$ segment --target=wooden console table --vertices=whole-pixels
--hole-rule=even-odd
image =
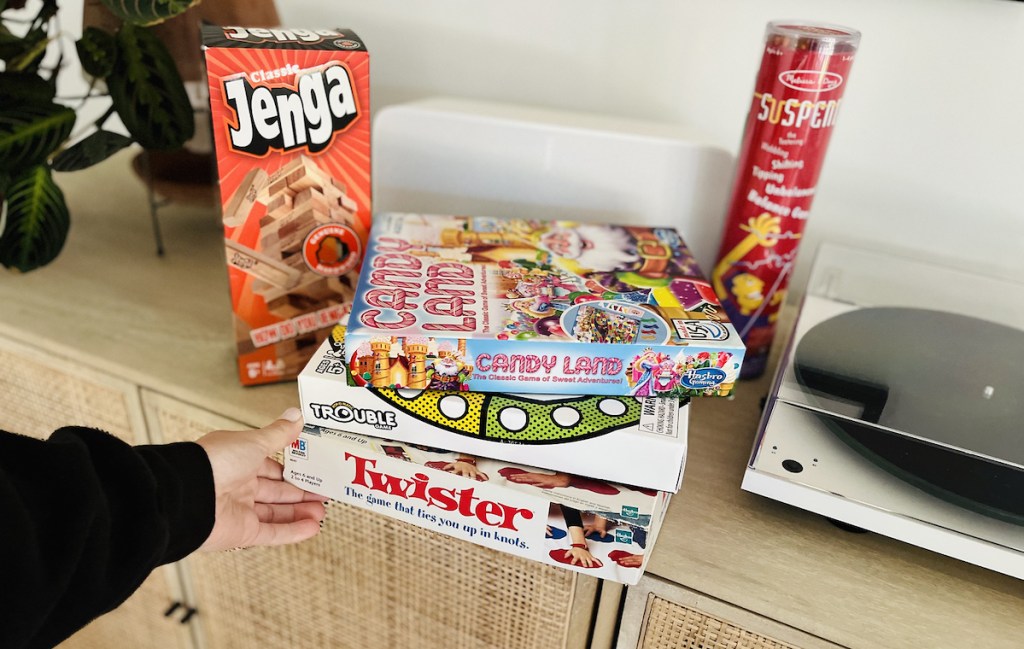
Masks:
[[[740,385],[733,400],[701,400],[693,406],[689,457],[682,491],[674,500],[644,581],[629,590],[550,566],[543,566],[340,505],[332,504],[322,536],[295,547],[193,556],[154,574],[137,596],[66,643],[66,647],[290,648],[294,647],[578,649],[585,647],[836,647],[1019,647],[1024,644],[1024,582],[875,535],[844,532],[824,518],[739,490],[770,377]],[[171,205],[161,215],[166,255],[154,255],[145,189],[131,176],[129,152],[91,169],[57,177],[67,194],[73,222],[66,249],[52,265],[24,276],[7,275],[0,280],[0,427],[40,436],[65,423],[94,424],[138,443],[194,438],[214,427],[258,427],[298,401],[295,383],[242,389],[236,380],[227,278],[217,215],[207,208]]]

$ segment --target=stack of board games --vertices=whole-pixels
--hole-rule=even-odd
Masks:
[[[700,396],[728,396],[739,374],[744,348],[678,233],[672,229],[415,214],[377,214],[347,325],[336,326],[298,378],[306,432],[286,455],[286,477],[308,489],[455,536],[547,562],[627,583],[638,579],[670,497],[680,486],[685,461],[688,400]],[[537,507],[521,507],[555,531],[561,509],[576,510],[561,522],[565,534],[540,540],[535,531],[494,537],[483,533],[472,496],[463,508],[460,494],[478,492],[481,472],[489,486],[543,498]],[[622,542],[635,537],[637,519],[644,521],[641,546],[594,553],[591,538],[558,547],[558,541],[613,524]],[[623,502],[581,497],[579,484],[592,485],[589,494],[641,494],[650,500]],[[503,504],[486,505],[490,521],[509,511]],[[597,563],[573,561],[570,553],[585,550]],[[350,448],[371,449],[355,459]],[[444,485],[437,498],[430,496],[435,484]],[[596,534],[602,542],[616,535]]]
[[[323,338],[349,311],[371,221],[369,67],[367,50],[357,35],[347,30],[264,29],[205,25],[202,30],[217,164],[240,380],[244,386],[294,379]]]
[[[310,491],[431,530],[519,556],[626,584],[636,584],[643,574],[671,496],[665,492],[636,488],[416,445],[306,424],[300,437],[286,450],[285,479]]]

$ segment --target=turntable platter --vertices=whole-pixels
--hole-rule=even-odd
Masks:
[[[858,416],[833,419],[830,428],[849,445],[880,466],[916,486],[956,504],[1004,520],[1024,525],[1024,331],[968,316],[935,310],[895,307],[878,307],[852,310],[816,324],[799,339],[794,353],[794,372],[811,405],[820,400],[823,408],[836,401],[857,405]]]

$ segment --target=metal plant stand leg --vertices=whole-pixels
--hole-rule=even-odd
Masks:
[[[157,255],[163,257],[165,250],[158,215],[158,210],[165,205],[169,203],[169,199],[161,199],[157,198],[154,188],[150,156],[149,152],[144,150],[142,154],[143,158],[143,164],[145,171],[148,200],[150,211],[151,220],[156,246],[156,251]]]

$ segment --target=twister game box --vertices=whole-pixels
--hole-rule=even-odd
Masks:
[[[681,483],[686,456],[689,400],[634,396],[492,393],[403,388],[369,388],[348,385],[348,373],[361,370],[346,363],[345,326],[338,325],[297,378],[304,422],[353,432],[476,454],[481,456],[676,493]],[[408,364],[407,372],[424,363],[428,350],[395,345],[391,346],[394,364]]]
[[[369,65],[367,49],[357,35],[347,30],[264,29],[205,25],[203,38],[231,295],[241,383],[251,385],[293,379],[334,324],[344,318],[350,308],[371,219]]]
[[[287,481],[319,495],[376,512],[433,531],[526,558],[626,584],[637,584],[653,549],[670,497],[668,493],[636,488],[458,453],[306,424],[298,440],[285,450],[284,476]]]
[[[738,377],[745,348],[678,232],[670,228],[457,216],[386,213],[376,215],[348,324],[348,362],[367,367],[351,375],[355,385],[499,392],[685,397],[730,395]],[[410,372],[390,362],[395,347],[427,349],[423,364],[408,364]]]

